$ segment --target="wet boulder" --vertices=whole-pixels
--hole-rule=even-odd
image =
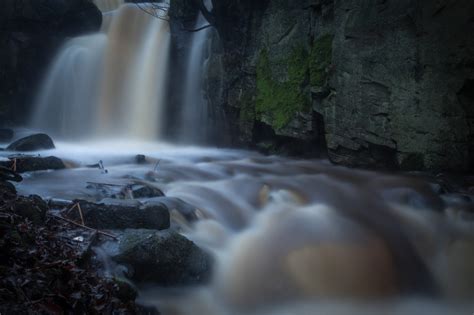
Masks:
[[[54,149],[55,147],[52,139],[48,135],[44,134],[35,134],[20,139],[10,144],[6,149],[10,151],[32,151],[41,150]]]
[[[11,141],[14,135],[14,131],[10,129],[2,128],[0,128],[0,142],[6,142]]]
[[[204,283],[210,279],[212,264],[212,256],[201,249],[194,243],[178,233],[170,230],[162,231],[138,230],[127,230],[120,242],[118,254],[111,258],[118,263],[127,266],[130,278],[135,281],[142,282],[153,282],[165,286],[177,286]]]
[[[147,163],[146,156],[142,154],[139,154],[135,156],[135,162],[138,164],[145,164]]]
[[[170,216],[167,207],[161,204],[157,204],[152,206],[132,206],[116,204],[117,205],[107,204],[99,204],[81,200],[76,200],[72,203],[76,205],[75,209],[70,208],[66,216],[75,221],[80,222],[81,218],[77,205],[79,205],[82,213],[85,225],[92,228],[101,229],[125,229],[129,228],[136,229],[147,229],[160,230],[170,228]]]
[[[140,185],[132,187],[132,190],[133,198],[149,198],[160,197],[164,196],[164,193],[159,189],[155,187],[148,185]]]
[[[14,167],[16,172],[20,173],[33,171],[46,170],[55,170],[64,169],[65,165],[61,159],[52,156],[48,157],[30,157],[27,156],[23,157],[10,158],[10,161],[0,162],[0,165],[11,168]]]

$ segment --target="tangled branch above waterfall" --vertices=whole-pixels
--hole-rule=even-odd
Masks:
[[[169,12],[169,4],[164,3],[142,2],[142,0],[133,0],[129,2],[135,3],[137,7],[146,13],[154,17],[164,20],[169,21],[168,10]],[[191,29],[183,26],[182,30],[189,32],[198,32],[214,26],[215,24],[215,18],[213,10],[208,8],[207,3],[212,4],[212,0],[205,1],[207,0],[187,0],[194,4],[194,5],[200,12],[204,17],[208,24],[203,25],[196,28]],[[212,8],[213,6],[209,6]]]
[[[131,2],[134,2],[138,8],[148,14],[153,16],[153,17],[167,21],[169,20],[168,12],[169,8],[169,5],[164,3],[149,3],[151,2],[144,3],[139,0],[135,0]]]

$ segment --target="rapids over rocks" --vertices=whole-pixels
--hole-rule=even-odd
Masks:
[[[166,197],[138,198],[143,203],[163,202],[170,209],[173,226],[199,246],[210,251],[217,260],[209,285],[176,289],[149,287],[142,288],[141,302],[155,305],[165,314],[317,314],[412,314],[422,310],[434,314],[464,314],[472,308],[474,265],[474,242],[472,214],[463,210],[440,194],[441,187],[435,181],[414,175],[398,176],[333,166],[324,161],[292,159],[274,156],[267,157],[248,151],[176,146],[162,143],[113,142],[57,143],[57,149],[47,152],[63,159],[70,169],[30,173],[18,187],[20,194],[38,194],[45,198],[100,200],[103,196],[88,188],[87,182],[103,182],[123,185],[132,178],[145,181],[163,191]],[[103,160],[107,173],[85,166]],[[136,164],[136,154],[146,154],[146,164]]]

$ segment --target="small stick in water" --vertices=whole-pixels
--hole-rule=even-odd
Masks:
[[[95,231],[96,233],[101,234],[112,238],[115,240],[119,240],[117,239],[119,238],[114,235],[95,229],[89,227],[73,221],[65,218],[61,216],[54,214],[50,214],[52,217],[63,220],[69,223],[74,225],[91,231]]]
[[[79,211],[80,216],[82,225],[85,225],[85,223],[81,207],[79,203],[76,203],[78,211]]]
[[[17,158],[15,158],[14,157],[12,166],[11,168],[13,171],[14,172],[18,171],[17,170]]]
[[[154,170],[154,172],[156,172],[159,165],[161,161],[161,159],[159,159],[155,165]]]

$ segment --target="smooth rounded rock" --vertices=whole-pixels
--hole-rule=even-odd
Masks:
[[[10,144],[6,149],[10,151],[32,151],[41,150],[54,149],[55,147],[53,140],[49,136],[45,134],[36,134],[25,137],[18,140]]]

